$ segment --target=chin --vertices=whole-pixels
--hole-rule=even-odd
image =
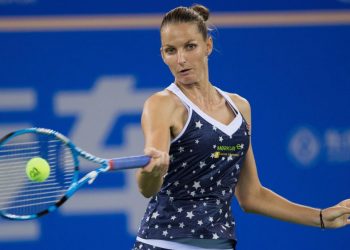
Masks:
[[[177,83],[184,85],[190,85],[195,83],[197,82],[199,82],[193,79],[175,79]]]

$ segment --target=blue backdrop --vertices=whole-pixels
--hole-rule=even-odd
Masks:
[[[233,17],[243,14],[256,21],[249,24],[239,24],[232,18],[226,26],[219,20],[213,33],[215,50],[210,57],[210,81],[224,90],[237,93],[247,98],[252,106],[253,126],[253,145],[260,178],[264,185],[292,201],[316,207],[327,207],[349,197],[350,155],[350,56],[350,2],[346,0],[300,1],[238,1],[198,1],[209,6],[216,16],[224,14]],[[103,17],[131,14],[144,18],[145,22],[180,4],[191,5],[190,1],[150,1],[146,3],[125,1],[54,1],[19,0],[15,1],[0,1],[0,135],[15,129],[33,126],[48,127],[64,133],[84,149],[102,157],[122,156],[142,153],[143,141],[139,122],[144,100],[154,92],[167,86],[173,80],[159,53],[159,32],[154,25],[134,27],[93,27],[59,28],[53,23],[44,29],[37,29],[31,18],[51,18],[95,16]],[[0,250],[31,249],[131,249],[139,223],[147,202],[137,191],[133,171],[103,175],[90,186],[83,189],[57,212],[35,221],[15,222],[0,219]],[[235,201],[233,210],[238,226],[239,249],[291,250],[295,249],[348,249],[350,228],[321,231],[320,229],[291,224],[260,216],[243,213]],[[12,26],[13,20],[24,20],[28,27]],[[83,162],[82,171],[88,171],[95,167]],[[283,14],[269,23],[266,18],[274,14]],[[300,22],[287,21],[282,17],[291,15]],[[315,14],[318,10],[322,15],[321,22]],[[309,23],[305,17],[315,18],[315,22]],[[72,20],[67,27],[73,27],[76,23]],[[336,16],[341,20],[334,22]]]

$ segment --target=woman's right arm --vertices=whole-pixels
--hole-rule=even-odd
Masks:
[[[139,189],[142,195],[148,198],[156,194],[161,188],[163,181],[163,177],[166,173],[169,165],[169,151],[171,136],[170,132],[172,117],[175,107],[174,103],[166,91],[162,91],[153,95],[145,102],[143,110],[141,122],[145,140],[145,154],[151,156],[151,160],[149,164],[143,168],[138,169],[136,176]]]

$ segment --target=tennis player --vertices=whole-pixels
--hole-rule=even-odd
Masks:
[[[137,172],[137,180],[140,192],[146,197],[152,197],[141,223],[134,249],[203,249],[235,249],[237,240],[235,234],[235,222],[231,212],[231,202],[234,194],[244,211],[257,213],[290,222],[324,228],[338,228],[349,224],[350,200],[345,200],[332,207],[321,210],[293,203],[262,186],[259,180],[250,139],[251,129],[251,110],[247,100],[238,95],[225,92],[216,87],[209,81],[208,60],[213,48],[213,42],[210,36],[206,22],[209,16],[208,8],[201,5],[189,7],[178,7],[165,14],[160,28],[161,38],[161,55],[174,77],[174,82],[164,90],[153,95],[145,102],[142,118],[142,126],[145,137],[145,153],[153,157],[150,164]]]

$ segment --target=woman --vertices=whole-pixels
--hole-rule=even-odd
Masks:
[[[169,68],[175,79],[174,83],[162,91],[153,95],[145,102],[142,119],[142,125],[145,137],[145,153],[152,157],[150,164],[137,172],[137,179],[140,191],[145,197],[152,197],[142,222],[134,249],[236,249],[235,225],[230,208],[231,201],[234,193],[244,211],[252,212],[291,222],[324,228],[336,228],[349,224],[350,200],[346,200],[333,207],[321,210],[292,203],[261,185],[258,176],[252,148],[250,141],[251,113],[248,101],[236,94],[227,93],[213,86],[209,81],[208,66],[208,58],[214,46],[205,22],[209,16],[209,10],[200,4],[190,8],[179,7],[172,10],[165,15],[161,25],[161,54],[165,63]]]

